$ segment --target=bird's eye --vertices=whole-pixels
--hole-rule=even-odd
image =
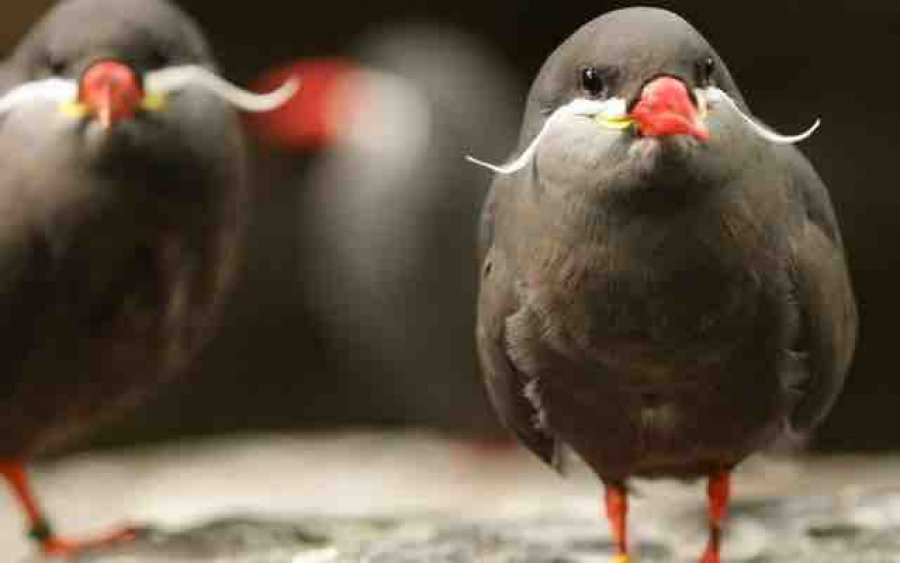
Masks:
[[[168,53],[158,49],[154,49],[149,55],[148,65],[152,69],[157,69],[165,67],[169,65],[171,61],[171,57]]]
[[[61,76],[65,74],[68,68],[68,64],[65,60],[51,56],[48,56],[45,62],[45,66],[52,76]]]
[[[603,72],[596,68],[591,67],[582,69],[580,78],[581,88],[590,96],[594,98],[605,98],[608,93],[608,86]]]
[[[713,57],[708,57],[699,64],[699,77],[701,86],[706,87],[713,85],[713,76],[716,70],[716,62]]]

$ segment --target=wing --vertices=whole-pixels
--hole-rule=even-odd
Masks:
[[[38,337],[37,328],[39,319],[49,309],[45,298],[51,278],[51,251],[48,241],[41,231],[33,226],[26,205],[16,197],[16,192],[0,178],[0,233],[0,327],[2,327],[3,343],[0,349],[0,369],[4,370],[0,378],[0,403],[12,396],[19,382],[20,368]]]
[[[561,471],[561,459],[555,439],[537,426],[539,415],[534,405],[526,396],[527,378],[515,368],[509,357],[506,336],[506,320],[517,312],[519,304],[515,295],[512,277],[502,256],[494,245],[494,226],[496,209],[496,182],[488,194],[482,211],[479,241],[479,259],[481,263],[481,274],[476,335],[478,354],[483,376],[490,399],[502,422],[510,430],[535,454],[548,464]]]
[[[792,148],[787,154],[789,168],[792,172],[792,194],[802,206],[805,213],[800,223],[793,231],[791,238],[792,266],[791,273],[800,319],[794,347],[799,349],[805,357],[805,380],[801,388],[802,394],[791,415],[791,423],[794,430],[802,432],[810,430],[825,417],[840,392],[854,352],[858,323],[856,306],[838,226],[826,187],[806,159]]]

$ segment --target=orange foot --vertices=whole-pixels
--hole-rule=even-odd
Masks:
[[[720,558],[719,549],[714,549],[708,548],[704,553],[699,563],[721,563]]]
[[[87,551],[109,548],[134,541],[138,536],[138,529],[127,527],[96,538],[78,541],[74,541],[53,535],[40,540],[41,550],[46,555],[62,557],[72,557]]]

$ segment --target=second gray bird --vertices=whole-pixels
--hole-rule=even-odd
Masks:
[[[233,89],[212,74],[216,66],[201,31],[185,14],[164,0],[69,0],[59,4],[29,32],[2,69],[0,108],[0,318],[4,333],[0,351],[0,467],[28,518],[31,534],[46,553],[69,556],[89,548],[132,537],[130,530],[86,542],[68,541],[54,533],[32,495],[21,464],[65,444],[113,412],[130,405],[164,381],[180,373],[212,333],[224,293],[233,275],[248,202],[244,141],[237,114],[226,102],[260,109],[260,98]]]

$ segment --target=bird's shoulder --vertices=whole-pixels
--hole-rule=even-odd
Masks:
[[[841,389],[855,349],[858,321],[856,304],[839,227],[828,189],[809,161],[797,149],[781,151],[789,178],[789,194],[799,210],[799,220],[793,223],[789,231],[790,257],[789,272],[792,288],[792,304],[796,307],[798,321],[786,353],[797,361],[791,363],[800,374],[787,374],[800,384],[791,384],[801,394],[790,416],[794,430],[806,431],[815,426],[828,412]]]
[[[811,163],[801,151],[792,146],[779,146],[776,153],[786,173],[788,194],[791,200],[801,211],[803,220],[797,227],[814,226],[820,230],[827,238],[833,242],[837,250],[843,251],[843,244],[838,223],[827,187]]]

